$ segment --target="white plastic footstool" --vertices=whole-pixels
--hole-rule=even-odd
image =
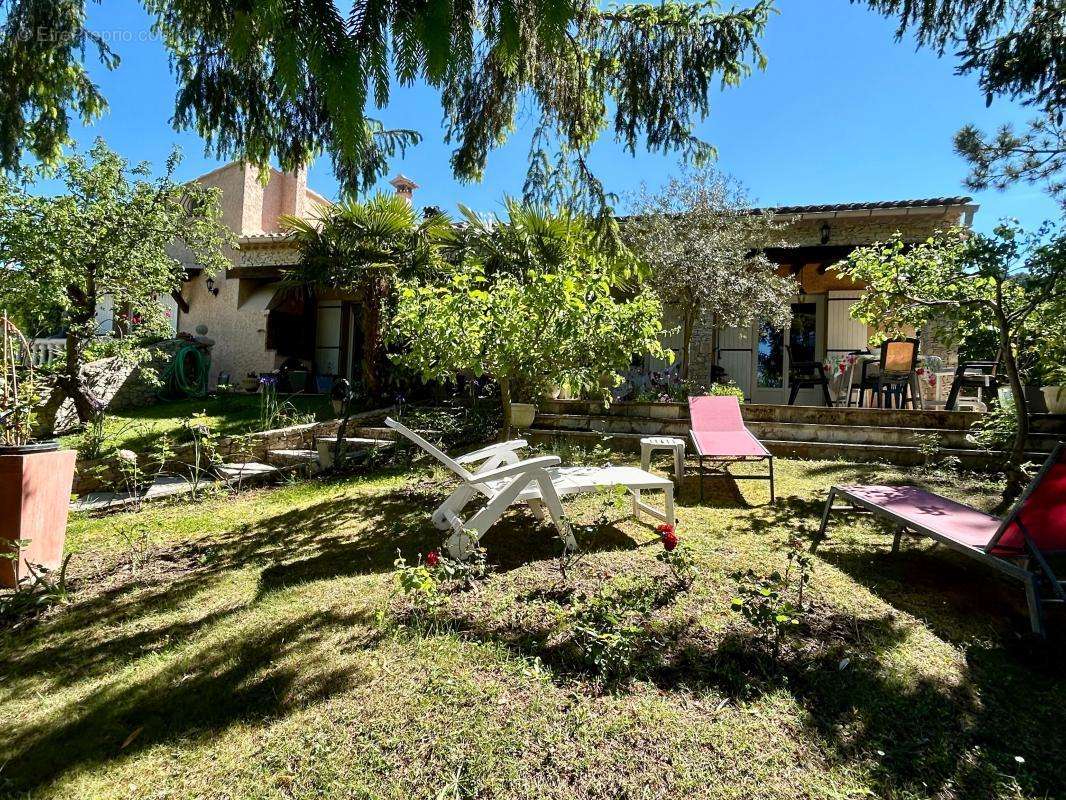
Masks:
[[[685,443],[683,439],[672,437],[656,436],[654,437],[644,437],[640,439],[641,451],[641,464],[644,471],[648,470],[652,453],[656,450],[669,450],[673,451],[675,480],[680,482],[684,475]]]

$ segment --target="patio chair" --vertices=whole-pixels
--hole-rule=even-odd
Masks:
[[[999,374],[999,356],[994,360],[990,361],[980,360],[972,360],[960,361],[956,369],[944,409],[949,411],[955,409],[960,398],[961,391],[968,388],[976,390],[976,398],[978,402],[985,402],[984,391],[990,391],[994,396],[997,388],[1000,384]]]
[[[895,397],[896,407],[903,408],[909,400],[912,407],[915,407],[915,398],[910,395],[914,372],[917,364],[919,345],[917,339],[906,339],[886,341],[881,345],[881,354],[876,373],[869,374],[870,362],[863,361],[861,372],[861,379],[857,386],[853,385],[852,391],[859,390],[858,406],[863,408],[866,391],[872,391],[871,406],[876,399],[876,406],[891,408]],[[849,396],[848,405],[852,402]]]
[[[737,480],[769,480],[770,504],[775,501],[773,457],[744,424],[738,399],[730,396],[689,397],[691,425],[690,433],[699,462],[700,500],[704,499],[704,461],[719,462],[723,465],[717,472]],[[768,460],[769,475],[739,475],[729,472],[728,467],[731,463]]]
[[[452,530],[445,545],[453,558],[467,558],[473,545],[498,521],[511,505],[526,504],[537,519],[543,520],[545,508],[568,549],[576,550],[577,544],[566,521],[561,499],[567,495],[597,491],[605,487],[623,486],[631,493],[633,514],[638,520],[642,511],[668,524],[676,524],[673,481],[634,467],[561,467],[558,456],[544,456],[521,460],[516,453],[528,444],[523,440],[496,443],[454,459],[416,433],[397,421],[387,417],[386,425],[416,444],[455,474],[462,482],[432,514],[432,523],[440,530]],[[665,508],[658,509],[642,501],[641,491],[663,491]],[[480,494],[488,501],[481,509],[465,519],[460,516],[466,506]],[[472,473],[463,465],[478,465]]]
[[[835,511],[853,511],[872,514],[889,520],[896,525],[891,551],[898,552],[903,533],[926,536],[1023,582],[1025,586],[1031,627],[1034,633],[1045,635],[1043,609],[1045,604],[1066,602],[1066,584],[1057,578],[1048,561],[1048,556],[1066,553],[1066,444],[1060,442],[1016,503],[1002,520],[957,502],[912,486],[886,486],[866,485],[832,486],[819,529],[811,547],[813,553],[825,536],[830,514]],[[834,507],[837,497],[851,505]]]
[[[834,406],[830,393],[828,380],[824,366],[821,361],[793,360],[793,352],[791,347],[786,345],[789,361],[789,377],[790,393],[787,405],[794,405],[799,391],[803,388],[821,388],[824,402],[826,407]]]

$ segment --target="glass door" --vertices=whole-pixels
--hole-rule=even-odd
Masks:
[[[755,354],[751,398],[754,403],[787,404],[789,390],[788,379],[790,350],[792,358],[798,361],[819,361],[825,353],[824,337],[826,305],[824,295],[806,295],[792,303],[792,321],[787,331],[766,322],[755,325]],[[819,389],[802,389],[795,402],[801,405],[821,405]]]

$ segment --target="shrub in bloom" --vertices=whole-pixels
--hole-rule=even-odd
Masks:
[[[671,524],[665,523],[657,526],[656,531],[660,534],[665,551],[673,551],[678,545],[679,539],[676,533],[675,526]]]

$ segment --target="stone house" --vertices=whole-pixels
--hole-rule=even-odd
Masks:
[[[825,359],[866,347],[872,331],[850,317],[850,309],[865,287],[842,277],[832,268],[855,248],[888,239],[898,231],[908,242],[922,241],[936,230],[958,225],[969,227],[978,208],[968,196],[832,205],[779,206],[769,210],[788,222],[782,234],[783,245],[765,249],[770,260],[779,265],[779,274],[795,276],[799,289],[792,302],[793,320],[788,331],[761,322],[742,329],[716,329],[711,319],[700,320],[694,331],[690,356],[690,378],[708,382],[714,366],[720,366],[752,402],[782,404],[788,400],[788,347],[808,359]],[[940,355],[948,363],[954,363],[955,350],[926,337],[921,345],[924,352]],[[822,404],[814,389],[805,389],[796,400],[801,404]],[[661,370],[666,364],[646,360],[643,370]],[[681,347],[679,334],[667,343],[676,351]],[[677,325],[668,318],[667,327]]]
[[[234,161],[195,180],[221,190],[223,222],[236,234],[236,246],[227,255],[232,265],[222,274],[204,275],[201,268],[190,260],[187,269],[188,277],[177,296],[176,331],[195,335],[206,326],[206,336],[214,341],[210,384],[217,384],[220,377],[236,383],[248,375],[274,371],[287,362],[297,361],[320,375],[359,376],[358,305],[356,298],[333,290],[319,290],[312,294],[284,282],[285,269],[298,265],[298,250],[281,229],[280,220],[285,214],[315,221],[331,202],[308,187],[306,169],[287,174],[271,169],[264,184],[256,167]],[[417,184],[400,174],[391,182],[397,193],[410,201]]]
[[[314,219],[330,202],[307,186],[306,172],[287,173],[271,170],[265,184],[254,166],[231,163],[196,179],[222,190],[223,221],[236,233],[236,246],[228,255],[232,265],[222,274],[206,277],[195,263],[188,264],[188,279],[175,299],[175,330],[195,335],[203,325],[214,342],[211,384],[223,377],[235,382],[251,373],[269,372],[294,359],[323,375],[358,376],[359,308],[356,298],[321,290],[312,295],[283,283],[284,269],[298,264],[298,251],[281,231],[279,220],[282,214]],[[857,247],[884,240],[898,231],[909,241],[920,241],[938,229],[956,225],[970,226],[978,207],[966,196],[899,201],[775,207],[772,212],[788,222],[779,245],[765,250],[782,274],[795,276],[799,291],[793,299],[793,321],[788,331],[757,323],[747,328],[715,330],[712,319],[701,320],[694,331],[690,371],[695,380],[709,380],[713,365],[721,366],[754,402],[785,403],[788,396],[788,347],[818,360],[865,347],[871,332],[850,317],[849,309],[865,288],[839,276],[832,267]],[[398,194],[410,201],[417,184],[401,175],[391,181]],[[797,402],[818,402],[812,390],[804,390]],[[666,365],[646,360],[643,370],[660,369]],[[938,346],[928,340],[922,346],[928,352]],[[667,344],[678,349],[680,336]],[[950,363],[954,352],[942,352]]]

